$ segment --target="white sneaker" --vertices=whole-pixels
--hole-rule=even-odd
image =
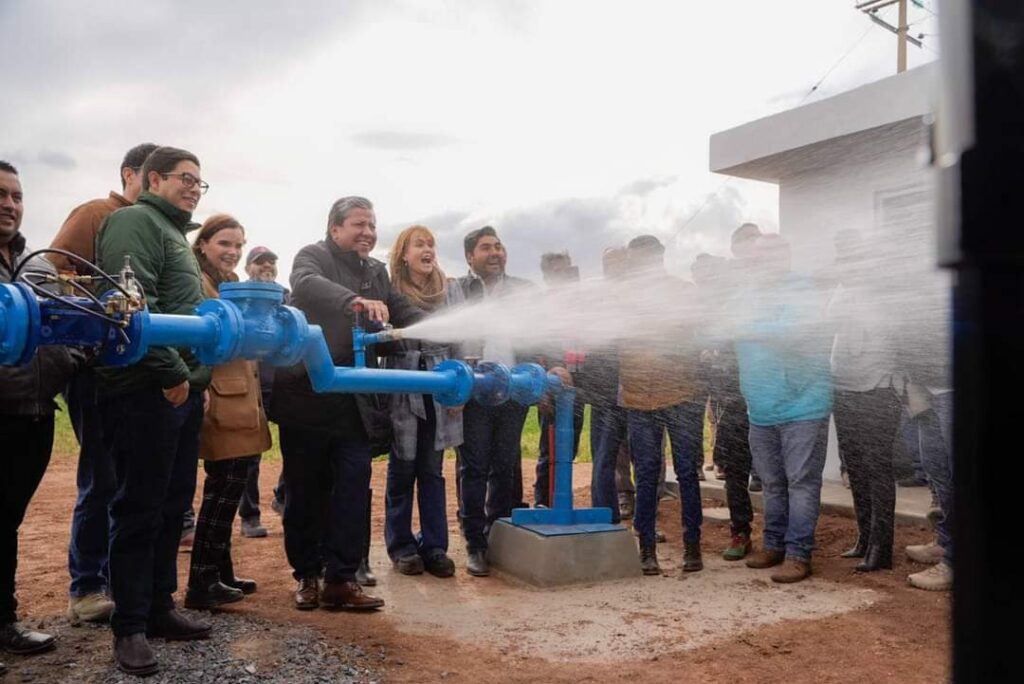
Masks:
[[[115,604],[106,594],[99,592],[80,597],[70,597],[67,613],[69,619],[73,624],[81,621],[90,622],[105,622],[109,620]]]
[[[923,571],[908,576],[908,582],[911,586],[928,591],[948,591],[952,589],[953,585],[953,568],[943,560],[939,562],[935,565]]]
[[[933,565],[942,561],[944,555],[944,551],[935,540],[927,544],[907,546],[905,550],[907,557],[911,560],[919,563]]]

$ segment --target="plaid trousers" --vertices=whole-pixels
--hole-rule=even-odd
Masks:
[[[214,461],[204,461],[206,476],[201,507],[197,518],[191,558],[189,586],[207,587],[215,582],[234,577],[230,551],[232,526],[247,480],[251,466],[260,456],[249,456],[238,458]]]

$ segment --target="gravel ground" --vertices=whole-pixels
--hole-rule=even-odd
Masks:
[[[305,626],[285,625],[239,615],[202,613],[192,615],[213,624],[213,636],[207,640],[188,642],[151,641],[161,667],[161,672],[144,680],[121,673],[113,663],[111,652],[112,635],[105,625],[71,626],[64,617],[23,623],[28,626],[59,635],[58,648],[48,653],[30,657],[2,656],[11,671],[0,680],[5,684],[65,682],[89,683],[206,684],[259,684],[271,682],[285,682],[297,684],[362,684],[380,681],[380,675],[375,670],[385,655],[366,653],[363,649],[330,638]]]

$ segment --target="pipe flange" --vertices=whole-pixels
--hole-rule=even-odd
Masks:
[[[507,366],[493,362],[481,362],[476,365],[475,376],[473,385],[472,396],[478,403],[487,406],[495,406],[506,402],[509,398],[509,392],[511,380],[511,373]]]
[[[281,305],[277,307],[274,318],[283,327],[283,344],[265,359],[273,366],[287,366],[299,363],[302,359],[309,336],[309,325],[305,315],[295,307]]]
[[[38,331],[41,315],[36,297],[26,285],[19,283],[12,284],[0,284],[0,365],[23,365],[32,359],[38,344]]]
[[[449,359],[438,364],[431,372],[438,372],[453,371],[455,376],[454,384],[450,390],[435,394],[435,397],[440,404],[447,407],[460,406],[466,403],[472,395],[474,383],[474,376],[472,368],[465,362],[457,360]]]
[[[537,363],[522,363],[512,368],[512,381],[510,395],[511,399],[523,405],[530,405],[539,402],[548,386],[547,372]]]
[[[129,323],[123,330],[129,341],[125,343],[124,339],[115,327],[108,324],[99,357],[103,365],[114,366],[125,366],[135,364],[147,353],[149,346],[146,340],[146,331],[149,326],[149,312],[147,308],[130,314]]]
[[[196,309],[196,315],[203,317],[211,317],[217,324],[217,333],[208,344],[196,348],[196,355],[200,364],[213,366],[224,363],[238,357],[243,341],[244,322],[240,311],[236,305],[225,300],[219,299],[206,299]]]

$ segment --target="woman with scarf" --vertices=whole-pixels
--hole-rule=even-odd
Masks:
[[[462,425],[461,408],[454,409],[441,406],[431,395],[403,394],[392,398],[390,411],[394,435],[387,473],[385,538],[388,554],[398,572],[409,575],[421,574],[425,570],[436,577],[452,577],[456,568],[447,554],[448,534],[446,511],[445,479],[442,473],[444,449],[462,444]],[[464,301],[463,293],[456,280],[447,278],[437,262],[434,235],[424,226],[414,225],[401,232],[390,253],[389,268],[392,285],[415,305],[429,314]],[[388,368],[428,371],[452,355],[452,347],[423,340],[403,340],[398,351],[388,356]],[[412,530],[412,513],[414,485],[418,504],[421,532],[415,536]]]
[[[251,466],[271,445],[271,438],[262,403],[257,364],[251,361],[239,359],[213,367],[208,406],[205,412],[200,438],[200,456],[204,461],[206,476],[192,549],[188,589],[184,603],[189,609],[206,609],[237,601],[256,590],[256,582],[235,577],[230,551],[232,526]],[[204,297],[216,298],[220,283],[239,281],[234,271],[240,259],[245,240],[244,228],[231,215],[219,214],[210,217],[202,226],[193,244],[193,250],[202,272]]]

